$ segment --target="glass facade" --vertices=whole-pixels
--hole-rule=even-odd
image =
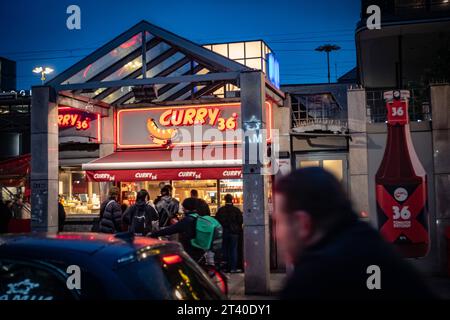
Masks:
[[[85,172],[78,169],[61,169],[59,175],[59,190],[60,200],[64,207],[67,215],[82,214],[80,215],[89,214],[99,214],[101,201],[102,200],[100,183],[88,181]]]

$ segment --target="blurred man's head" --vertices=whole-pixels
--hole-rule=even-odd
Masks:
[[[193,188],[190,192],[191,197],[194,198],[198,198],[198,191],[194,189]]]
[[[277,183],[275,189],[275,217],[277,225],[277,236],[284,250],[287,261],[292,262],[307,248],[315,244],[334,229],[352,220],[356,217],[352,209],[351,204],[340,182],[330,173],[318,167],[299,169],[280,179]]]

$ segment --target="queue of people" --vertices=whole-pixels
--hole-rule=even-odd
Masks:
[[[166,237],[171,240],[179,240],[188,254],[197,261],[206,252],[193,246],[190,241],[196,237],[196,216],[211,216],[209,205],[203,199],[199,198],[197,190],[191,190],[191,197],[185,199],[180,206],[179,201],[172,196],[172,186],[167,185],[161,188],[161,192],[152,203],[149,193],[145,190],[139,191],[134,205],[123,207],[118,203],[119,191],[118,187],[112,187],[109,192],[108,199],[101,203],[99,225],[93,230],[105,233],[116,233],[124,231],[128,231],[141,236],[147,235],[151,237]],[[231,194],[226,194],[225,199],[226,204],[218,210],[216,217],[223,229],[223,242],[221,256],[221,260],[228,272],[243,272],[237,268],[238,252],[238,239],[242,229],[243,219],[241,211],[233,205],[233,198]],[[181,211],[184,218],[179,218]]]

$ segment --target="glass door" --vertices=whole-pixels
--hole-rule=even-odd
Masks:
[[[296,164],[297,168],[316,167],[321,167],[327,170],[333,174],[338,180],[342,182],[345,188],[347,189],[347,174],[348,170],[347,159],[347,154],[303,154],[296,156]]]

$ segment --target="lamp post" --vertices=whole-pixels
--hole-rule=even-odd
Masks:
[[[316,48],[315,50],[321,52],[326,52],[327,56],[328,77],[328,83],[330,83],[330,66],[329,55],[331,51],[336,51],[342,48],[338,47],[340,46],[330,44],[326,44]]]
[[[53,69],[48,67],[44,67],[40,66],[42,67],[37,67],[32,70],[32,72],[36,74],[40,74],[41,75],[41,79],[43,85],[46,79],[46,75],[50,74],[55,70]]]

